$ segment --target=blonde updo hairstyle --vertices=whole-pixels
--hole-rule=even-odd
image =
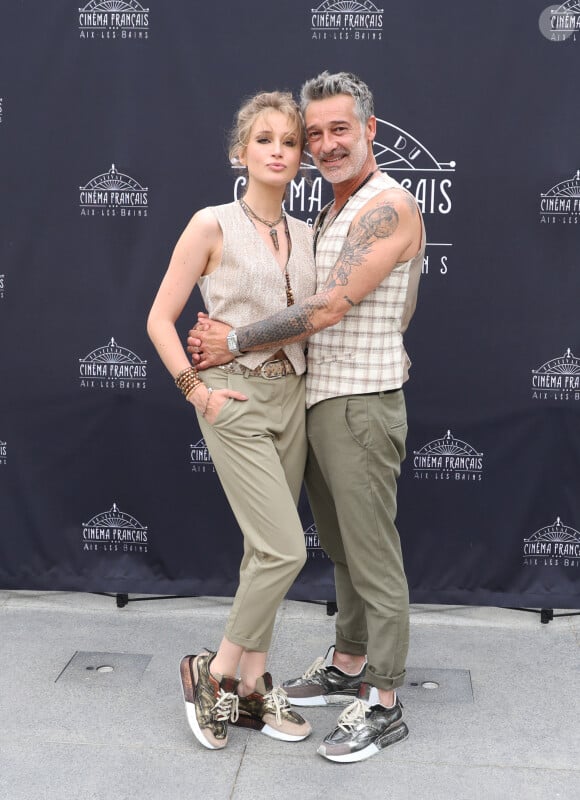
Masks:
[[[261,92],[246,100],[239,109],[234,120],[234,125],[230,134],[229,147],[229,158],[232,165],[240,166],[239,158],[241,153],[248,145],[253,124],[260,115],[272,111],[277,111],[286,115],[297,132],[299,146],[304,150],[305,142],[305,132],[303,120],[298,106],[290,92],[272,91],[274,92]]]

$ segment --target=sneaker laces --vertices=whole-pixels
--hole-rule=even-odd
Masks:
[[[302,676],[303,679],[307,679],[312,677],[318,672],[322,671],[326,664],[326,658],[321,656],[316,658],[314,662],[306,669]]]
[[[217,699],[211,711],[215,714],[216,721],[227,721],[229,718],[232,723],[237,722],[239,715],[239,698],[235,693],[227,692],[220,688]]]
[[[280,687],[275,687],[264,695],[264,704],[269,712],[274,712],[278,726],[282,723],[282,712],[290,708],[290,704],[288,700],[286,692]]]
[[[366,720],[366,713],[369,709],[369,705],[360,699],[357,698],[342,711],[338,718],[337,723],[338,727],[347,733],[353,728]]]

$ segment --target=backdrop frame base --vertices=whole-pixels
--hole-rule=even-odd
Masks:
[[[519,607],[506,607],[512,610],[540,614],[540,620],[542,624],[547,624],[557,617],[580,616],[580,611],[560,613],[555,614],[553,609],[549,608],[535,609]]]
[[[127,593],[118,593],[94,592],[94,594],[110,597],[115,599],[117,608],[124,608],[131,602],[176,599],[181,599],[184,597],[197,597],[197,595],[170,595],[139,597],[132,597]],[[507,609],[531,613],[535,613],[540,615],[540,623],[547,624],[552,621],[557,617],[561,617],[580,616],[580,611],[567,612],[561,613],[554,613],[554,609],[550,608],[535,609],[520,607],[506,607]],[[311,604],[325,605],[327,615],[332,616],[336,614],[338,610],[336,602],[328,600],[308,600]]]
[[[124,608],[129,602],[146,601],[174,599],[180,599],[184,597],[196,597],[199,595],[184,595],[186,596],[177,595],[137,597],[130,597],[128,593],[119,593],[93,592],[97,595],[115,598],[117,608]],[[328,616],[332,616],[337,613],[337,606],[335,601],[325,600],[326,601],[312,600],[308,600],[307,602],[326,606],[326,612]]]

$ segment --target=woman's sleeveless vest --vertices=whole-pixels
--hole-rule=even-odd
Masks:
[[[219,266],[207,276],[200,278],[199,287],[209,315],[234,327],[239,327],[259,321],[287,307],[286,284],[284,273],[248,218],[237,202],[211,207],[221,227],[223,236],[222,258]],[[292,217],[287,216],[292,248],[287,267],[293,296],[296,302],[315,294],[315,272],[312,248],[312,231],[306,224]],[[303,342],[284,346],[286,355],[293,365],[297,374],[304,373],[306,366]],[[237,358],[238,362],[251,369],[269,359],[279,348],[246,353]]]

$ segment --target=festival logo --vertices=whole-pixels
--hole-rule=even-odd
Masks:
[[[456,167],[456,161],[440,161],[414,136],[402,128],[377,117],[377,131],[373,146],[374,154],[379,168],[393,177],[414,195],[425,219],[428,232],[426,252],[422,271],[424,275],[432,274],[447,275],[450,267],[450,250],[452,243],[448,234],[438,240],[438,229],[446,229],[453,202],[453,177]],[[312,172],[312,177],[292,180],[285,207],[288,212],[298,216],[311,225],[322,208],[332,198],[332,191],[329,185],[324,183],[310,156],[307,155],[307,160],[301,163],[301,171]],[[234,199],[238,199],[243,193],[247,178],[239,173],[234,183]],[[233,163],[233,171],[241,172],[243,168]]]
[[[7,462],[7,443],[4,441],[0,440],[0,465],[5,466]]]
[[[78,19],[79,35],[81,39],[124,39],[141,40],[149,38],[149,8],[145,8],[135,0],[91,0],[83,7],[78,9]]]
[[[142,186],[137,180],[117,170],[113,164],[108,172],[100,174],[90,180],[83,186],[79,186],[79,203],[81,216],[133,217],[148,217],[149,187]]]
[[[83,550],[95,552],[128,553],[148,553],[149,536],[147,526],[143,526],[136,518],[120,510],[115,502],[110,510],[97,514],[86,523],[82,523],[82,542]]]
[[[374,41],[382,41],[384,10],[368,0],[325,0],[315,8],[310,8],[311,22],[311,38],[315,40]]]
[[[540,222],[544,224],[578,224],[580,220],[580,169],[574,176],[555,185],[546,192],[540,195]]]
[[[524,539],[523,554],[523,566],[574,567],[578,568],[580,564],[580,532],[573,528],[562,523],[561,518],[557,517],[554,523],[536,531],[529,538]]]
[[[314,523],[304,531],[306,549],[307,551],[307,559],[312,560],[316,559],[318,560],[323,559],[328,560],[328,556],[321,547],[315,524]]]
[[[415,196],[418,205],[425,219],[428,232],[427,245],[423,268],[424,276],[434,272],[441,275],[447,275],[449,268],[449,249],[453,246],[447,235],[442,242],[438,237],[438,229],[443,228],[452,210],[453,176],[456,166],[455,160],[441,161],[436,158],[427,147],[409,132],[389,122],[377,117],[377,131],[373,149],[378,166],[398,181]],[[437,220],[437,230],[433,223]]]
[[[569,347],[562,356],[551,359],[536,369],[532,369],[532,399],[541,400],[576,401],[580,400],[580,359],[574,356]]]
[[[147,361],[141,359],[132,351],[117,344],[113,337],[109,343],[94,350],[84,357],[79,359],[79,371],[80,387],[84,389],[93,389],[138,390],[146,389],[147,367]]]
[[[446,435],[442,438],[431,441],[419,449],[414,451],[413,468],[415,479],[427,480],[481,481],[483,472],[483,453],[477,451],[469,444],[454,437],[449,429]]]
[[[4,300],[5,284],[5,274],[0,274],[0,300]]]
[[[215,468],[203,437],[195,444],[190,444],[190,457],[191,471],[198,474],[201,473],[210,473],[215,474]]]
[[[553,42],[575,41],[579,38],[580,32],[580,0],[566,0],[566,2],[559,4],[554,4],[547,7],[541,12],[538,23],[540,31],[544,37]]]

